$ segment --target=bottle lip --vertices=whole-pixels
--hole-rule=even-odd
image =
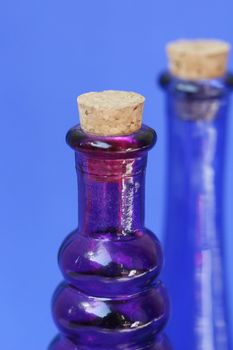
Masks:
[[[172,73],[168,71],[164,71],[159,77],[159,84],[163,89],[171,94],[186,98],[202,100],[219,98],[228,94],[232,92],[233,88],[233,75],[231,72],[227,72],[223,77],[209,79],[191,80],[187,80],[176,77]]]
[[[87,133],[83,131],[79,124],[69,130],[66,136],[66,141],[69,146],[73,149],[78,152],[93,153],[98,156],[104,154],[111,156],[117,154],[120,156],[124,157],[127,155],[132,155],[132,153],[137,152],[147,151],[153,147],[157,139],[157,135],[155,131],[151,128],[145,125],[144,125],[136,132],[132,134],[120,136],[99,136],[92,134]]]

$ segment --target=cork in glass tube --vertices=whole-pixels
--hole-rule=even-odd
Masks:
[[[168,334],[174,349],[183,350],[232,350],[227,296],[226,289],[226,273],[224,240],[225,236],[224,225],[224,177],[228,111],[233,80],[227,66],[230,44],[217,40],[183,40],[167,44],[167,50],[169,65],[168,72],[162,74],[160,82],[166,93],[166,103],[168,130],[168,157],[166,186],[167,190],[164,243],[166,260],[163,279],[168,287],[171,303],[171,317],[168,327]]]

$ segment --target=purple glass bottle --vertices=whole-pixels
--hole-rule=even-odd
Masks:
[[[166,73],[161,76],[160,82],[166,93],[166,102],[168,122],[168,155],[167,202],[165,232],[165,254],[166,258],[164,274],[164,279],[169,291],[171,302],[171,317],[168,328],[168,335],[174,350],[231,350],[231,339],[226,294],[225,273],[223,192],[226,138],[226,126],[230,94],[233,84],[233,77],[228,74],[218,78],[208,79],[183,79],[176,77],[170,73]]]
[[[138,132],[125,136],[97,136],[86,133],[78,125],[67,133],[67,142],[75,151],[79,198],[79,220],[78,229],[71,233],[62,244],[59,254],[59,265],[66,281],[60,285],[54,295],[52,309],[55,322],[61,334],[50,345],[49,350],[107,350],[111,349],[132,350],[148,349],[155,350],[165,350],[170,349],[168,341],[160,334],[168,318],[168,301],[166,292],[162,283],[156,280],[162,266],[162,255],[160,243],[153,233],[144,227],[144,194],[145,172],[148,151],[154,144],[156,140],[156,133],[150,128],[144,125]]]

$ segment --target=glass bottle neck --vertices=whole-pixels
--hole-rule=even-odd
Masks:
[[[198,199],[200,194],[210,196],[215,192],[216,199],[220,200],[222,192],[222,180],[224,164],[224,158],[226,126],[226,120],[229,104],[229,97],[233,84],[233,80],[232,75],[228,74],[226,76],[216,79],[193,81],[180,80],[169,73],[164,73],[159,80],[166,92],[167,102],[169,153],[169,174],[171,171],[173,175],[169,181],[176,197],[180,198],[184,197],[184,202],[188,194],[187,191],[191,191]],[[174,190],[179,188],[179,192]]]
[[[103,235],[124,236],[128,235],[133,231],[143,228],[144,224],[144,199],[145,191],[144,187],[145,179],[145,171],[147,159],[147,152],[142,152],[131,158],[120,158],[95,156],[89,153],[76,152],[76,166],[78,178],[79,218],[79,230],[82,234],[89,235]]]
[[[170,205],[174,207],[174,202],[178,204],[183,214],[188,221],[186,230],[191,227],[200,234],[199,238],[206,233],[219,231],[223,222],[223,189],[225,142],[225,134],[226,118],[225,111],[223,115],[219,116],[219,120],[215,120],[211,122],[201,121],[186,121],[178,119],[177,116],[171,116],[172,120],[169,121],[169,166],[168,173],[172,175],[169,181],[169,187]],[[169,208],[173,211],[175,209]]]

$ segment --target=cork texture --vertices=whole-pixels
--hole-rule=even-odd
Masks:
[[[139,130],[142,124],[142,116],[145,98],[141,95],[134,92],[119,91],[107,90],[109,91],[95,92],[91,92],[80,95],[77,99],[80,118],[81,127],[85,132],[97,135],[108,136],[121,135],[125,135],[133,133]]]
[[[200,39],[196,40],[178,40],[167,44],[167,52],[170,72],[175,76],[182,79],[189,80],[207,79],[223,77],[227,70],[228,58],[230,49],[230,45],[226,42],[218,40],[211,40]]]

